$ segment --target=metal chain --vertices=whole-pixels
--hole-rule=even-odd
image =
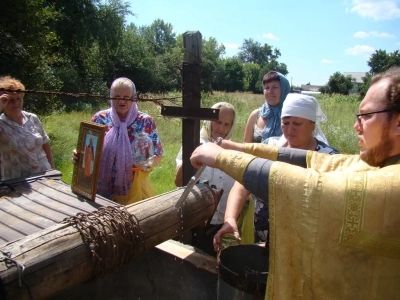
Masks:
[[[87,214],[79,213],[75,216],[64,219],[63,223],[68,223],[77,228],[80,232],[84,241],[88,246],[91,252],[95,266],[92,279],[101,278],[107,273],[111,272],[128,263],[139,254],[140,246],[146,255],[147,254],[144,243],[144,234],[140,228],[138,219],[132,214],[128,213],[124,206],[108,206],[99,208],[98,210]],[[147,276],[154,292],[155,288],[154,280],[152,275],[146,257],[147,271]]]

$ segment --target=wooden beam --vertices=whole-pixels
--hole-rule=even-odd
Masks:
[[[218,120],[219,118],[219,109],[205,108],[191,108],[172,106],[163,106],[161,111],[161,115],[165,117],[179,118],[186,119],[211,120]]]
[[[95,264],[88,245],[84,243],[82,237],[77,228],[68,224],[58,224],[10,243],[0,248],[0,257],[5,253],[10,253],[12,259],[25,267],[21,279],[17,268],[11,261],[0,260],[0,298],[18,300],[30,298],[25,282],[29,287],[33,299],[41,299],[48,298],[55,294],[92,278]],[[144,235],[142,243],[137,250],[137,255],[194,227],[202,224],[213,215],[219,200],[219,194],[209,186],[204,184],[198,184],[193,189],[181,207],[177,209],[175,205],[183,192],[183,188],[135,203],[126,207],[128,212],[136,217]],[[20,278],[23,286],[19,286]],[[116,247],[122,246],[117,243]]]
[[[200,103],[201,97],[201,60],[202,53],[201,49],[202,45],[202,36],[200,32],[196,31],[188,31],[183,34],[184,53],[183,72],[183,95],[182,104],[184,109],[199,109],[201,105]],[[194,150],[200,144],[200,121],[197,119],[183,119],[182,124],[182,151],[183,167],[182,172],[183,185],[186,185],[195,172],[195,168],[190,163],[190,157]]]

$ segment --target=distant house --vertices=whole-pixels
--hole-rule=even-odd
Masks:
[[[302,84],[301,87],[301,93],[304,94],[311,95],[316,94],[320,94],[320,93],[319,89],[323,86],[318,85],[304,84]]]
[[[346,76],[351,76],[353,80],[353,86],[349,93],[358,93],[358,88],[363,82],[363,80],[366,76],[367,72],[343,72],[343,75]]]

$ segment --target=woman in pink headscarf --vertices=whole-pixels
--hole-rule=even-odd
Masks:
[[[155,122],[151,116],[145,113],[138,111],[137,103],[135,100],[136,89],[134,83],[128,78],[121,77],[116,79],[112,84],[110,90],[111,108],[98,112],[92,117],[91,121],[106,126],[106,133],[104,141],[97,193],[107,198],[119,201],[120,197],[132,194],[131,188],[134,176],[134,172],[141,172],[138,168],[132,169],[136,166],[134,158],[143,149],[137,149],[135,142],[138,137],[144,135],[152,141],[152,147],[154,152],[148,160],[147,168],[151,168],[156,166],[161,162],[163,150]],[[128,200],[123,200],[123,205],[131,202]]]

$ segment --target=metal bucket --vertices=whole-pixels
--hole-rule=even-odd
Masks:
[[[228,247],[222,250],[219,256],[218,268],[219,272],[218,285],[218,300],[233,299],[264,299],[268,274],[268,248],[256,245],[238,245]]]

